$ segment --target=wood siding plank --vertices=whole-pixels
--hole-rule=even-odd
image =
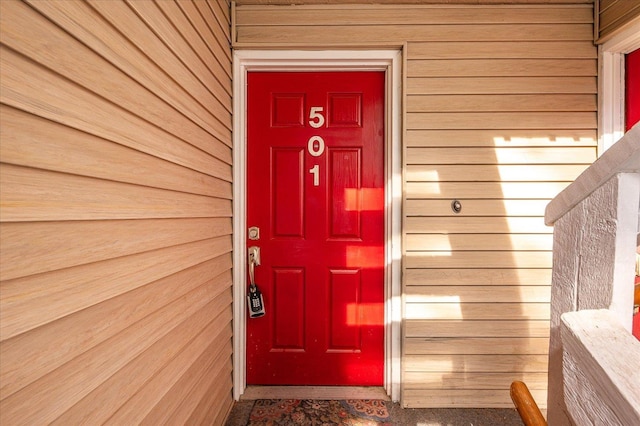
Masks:
[[[512,371],[515,373],[525,366],[529,367],[529,371],[542,373],[546,372],[547,364],[547,355],[492,355],[408,355],[406,358],[406,367],[407,371],[444,372],[463,372],[467,369],[476,372],[507,372]]]
[[[116,336],[102,343],[76,358],[75,362],[69,363],[4,399],[3,409],[0,413],[1,423],[12,423],[19,419],[28,423],[43,422],[51,422],[95,388],[172,330],[178,324],[190,316],[198,314],[199,319],[210,318],[215,311],[216,301],[207,304],[209,290],[205,286],[190,293],[189,297],[185,297],[145,318]],[[227,297],[227,306],[231,303],[230,295],[225,293]],[[23,411],[25,405],[31,407],[27,412]]]
[[[115,258],[160,249],[168,246],[184,244],[231,234],[231,220],[227,218],[186,218],[184,219],[162,219],[107,221],[73,221],[28,223],[24,222],[0,223],[0,232],[4,233],[0,245],[2,252],[6,253],[0,260],[0,273],[4,280],[8,280]],[[168,229],[175,230],[174,234],[164,233]],[[33,258],[38,258],[39,262],[33,263]]]
[[[484,233],[508,234],[512,233],[517,234],[552,234],[553,228],[545,225],[542,217],[470,217],[458,216],[454,218],[446,217],[434,217],[428,216],[426,217],[407,217],[405,223],[407,233],[411,234],[416,233],[431,234],[465,234],[477,232],[480,230]]]
[[[412,164],[406,166],[405,175],[407,182],[437,182],[441,181],[448,182],[461,180],[462,176],[473,176],[474,182],[498,182],[502,181],[513,182],[536,182],[573,181],[584,169],[584,165],[574,164],[535,164],[531,165],[525,164],[510,164],[488,165],[484,164],[474,165],[440,165],[428,167],[421,164]]]
[[[438,60],[431,59],[427,60],[412,60],[407,62],[407,77],[487,77],[504,76],[510,77],[519,76],[557,76],[561,77],[570,76],[595,76],[597,72],[597,60],[570,60],[564,59],[469,59],[452,60],[448,59]]]
[[[571,5],[582,4],[587,5],[591,3],[591,0],[509,0],[508,2],[504,0],[447,0],[447,5],[502,5],[506,3],[512,6],[519,5],[537,5],[541,4],[557,6],[561,4],[566,4]],[[250,7],[259,7],[251,5],[292,5],[291,0],[237,0],[239,5]],[[339,5],[342,10],[343,0],[298,0],[294,4],[307,5],[331,5],[335,7]],[[442,0],[401,0],[404,5],[429,5],[442,6]],[[369,5],[372,0],[349,0],[354,5]],[[397,5],[398,0],[377,0],[377,4]]]
[[[178,0],[177,3],[183,12],[197,29],[198,34],[202,37],[211,53],[215,58],[219,58],[219,62],[222,67],[229,78],[232,78],[230,42],[228,35],[224,31],[218,18],[212,13],[206,2],[198,1],[194,2],[185,0]],[[221,18],[227,28],[229,25],[225,18]]]
[[[0,208],[3,221],[83,220],[118,219],[168,218],[175,217],[231,217],[231,201],[227,200],[197,195],[117,183],[95,179],[29,169],[13,166],[5,165],[0,172],[4,184],[0,192],[5,203]]]
[[[485,389],[501,389],[508,388],[514,380],[520,380],[525,382],[529,389],[546,389],[548,377],[546,373],[527,373],[514,376],[514,373],[450,373],[446,374],[440,373],[422,373],[410,372],[405,375],[406,385],[406,389],[416,390],[423,389],[475,389],[478,382],[482,382]]]
[[[38,0],[29,2],[32,6],[94,51],[174,107],[176,111],[187,116],[201,127],[214,135],[219,131],[223,136],[220,141],[228,146],[231,132],[230,124],[224,125],[228,113],[222,113],[219,118],[204,106],[214,110],[217,106],[203,99],[203,92],[188,93],[187,79],[180,77],[180,85],[161,67],[146,56],[136,53],[138,49],[134,43],[118,32],[92,8],[88,4],[79,2],[43,2]],[[108,34],[108,37],[100,37],[100,34]]]
[[[595,147],[586,148],[580,147],[561,147],[550,149],[539,147],[507,148],[467,148],[463,149],[433,148],[411,148],[407,150],[407,164],[518,164],[528,165],[539,164],[589,164],[595,155]]]
[[[213,97],[229,111],[231,103],[230,79],[218,69],[219,76],[207,67],[208,61],[203,61],[197,53],[205,54],[206,52],[199,38],[195,38],[190,42],[195,43],[197,39],[198,45],[192,45],[180,35],[180,31],[172,23],[172,17],[163,14],[159,5],[151,0],[139,0],[133,1],[125,0],[132,11],[142,19],[153,33],[171,52],[180,62],[189,64],[189,73],[199,81],[206,91],[210,92]],[[99,1],[92,1],[92,5],[96,8]],[[176,9],[176,13],[180,13],[180,9]],[[213,61],[208,63],[213,64],[218,61]],[[182,28],[183,32],[188,28]],[[105,10],[103,5],[101,11]],[[110,10],[112,6],[107,6]],[[136,25],[136,29],[141,27]]]
[[[483,129],[465,130],[407,130],[405,143],[406,147],[494,147],[544,147],[548,148],[577,147],[589,146],[594,148],[594,153],[597,145],[597,139],[595,129],[565,129],[561,131],[557,129],[516,129],[507,129],[481,130]],[[549,150],[550,155],[556,150]]]
[[[450,60],[463,59],[506,59],[510,58],[525,59],[533,58],[542,59],[556,58],[561,59],[597,59],[597,50],[591,41],[526,41],[516,42],[507,40],[499,42],[477,42],[473,41],[465,42],[444,42],[440,41],[426,42],[415,42],[407,45],[408,57],[414,59],[440,59],[445,58]]]
[[[195,354],[191,351],[184,351],[181,356],[173,359],[165,368],[161,373],[153,377],[146,387],[136,394],[118,409],[118,410],[109,420],[109,424],[117,425],[130,419],[134,420],[138,423],[142,422],[145,415],[151,411],[177,382],[179,378],[186,374],[190,365],[194,365],[197,362],[187,363],[183,362],[184,358],[193,356]],[[219,361],[217,365],[221,364],[225,358],[219,354],[229,353],[230,349],[230,342],[225,338],[224,345],[219,339],[212,342],[199,359],[200,363],[206,363],[213,358]],[[230,327],[227,326],[225,332],[230,334]]]
[[[169,2],[165,1],[155,3],[168,19],[172,22],[173,26],[182,37],[187,44],[187,51],[191,51],[197,55],[201,62],[210,72],[215,79],[217,86],[229,96],[231,96],[231,68],[228,66],[230,57],[228,52],[217,57],[213,53],[210,48],[217,45],[217,41],[212,46],[205,42],[202,35],[207,33],[207,28],[203,25],[200,26],[199,30],[194,27],[193,23],[185,13],[186,8],[196,13],[189,15],[193,18],[199,17],[194,5],[190,2],[191,8],[185,1],[180,5],[176,2]],[[206,57],[212,57],[217,60],[212,61],[207,61]],[[227,66],[223,66],[222,62],[227,62]],[[196,22],[204,24],[201,20]]]
[[[548,200],[489,200],[465,199],[463,206],[465,216],[532,216],[543,217]],[[459,216],[451,208],[451,204],[450,200],[427,199],[406,199],[404,206],[404,210],[407,217],[414,216]]]
[[[509,286],[515,285],[522,286],[524,292],[524,286],[529,286],[550,285],[551,281],[551,267],[547,268],[533,269],[529,268],[513,269],[487,268],[439,269],[435,268],[426,270],[414,270],[410,269],[405,271],[406,287],[407,290],[411,286],[462,286],[491,285],[497,287],[506,285]]]
[[[406,234],[405,249],[408,251],[429,251],[440,252],[444,255],[452,251],[468,251],[473,250],[484,251],[488,250],[499,251],[517,250],[521,251],[534,250],[539,251],[552,249],[552,234],[488,234],[474,233],[472,234],[451,234],[447,235],[431,234]]]
[[[485,112],[469,112],[459,113],[455,112],[419,113],[407,113],[406,125],[408,129],[502,129],[506,128],[525,129],[543,129],[547,128],[558,129],[570,128],[583,129],[592,127],[596,117],[595,112],[503,112],[499,113]]]
[[[506,8],[484,7],[471,8],[467,7],[437,6],[433,7],[409,6],[399,7],[395,6],[369,5],[357,6],[353,4],[345,4],[340,9],[344,12],[336,15],[336,8],[329,6],[295,6],[280,10],[270,7],[239,7],[237,13],[238,26],[281,26],[302,25],[325,26],[348,25],[392,25],[400,22],[407,25],[479,24],[501,24],[506,21],[524,24],[541,23],[591,23],[593,19],[590,8],[566,8],[554,7],[555,13],[551,15],[548,10],[537,7]]]
[[[517,24],[487,25],[469,24],[467,25],[418,25],[384,26],[365,25],[353,26],[316,26],[310,25],[267,27],[269,26],[237,26],[237,37],[247,43],[285,43],[295,39],[297,43],[316,43],[318,39],[326,43],[351,43],[355,40],[365,40],[373,42],[408,41],[406,42],[445,41],[457,42],[464,41],[527,41],[531,40],[546,41],[580,41],[593,40],[593,29],[591,24],[573,24],[570,31],[560,25],[542,24],[521,25]]]
[[[403,394],[403,402],[406,408],[416,408],[421,407],[432,408],[480,408],[484,407],[503,408],[513,408],[513,402],[507,393],[495,391],[497,390],[476,389],[472,390],[444,389],[435,390],[431,389],[421,389],[419,390],[406,390]],[[540,407],[544,407],[543,403],[547,400],[547,394],[546,390],[536,390],[532,389],[531,394]]]
[[[466,182],[407,182],[406,187],[406,194],[407,198],[443,198],[454,199],[477,198],[500,199],[504,198],[511,199],[547,199],[550,194],[559,193],[571,182]]]
[[[464,302],[456,303],[435,303],[433,301],[425,303],[418,303],[406,302],[404,311],[406,320],[459,320],[463,319],[467,321],[480,320],[543,320],[550,317],[550,309],[548,303],[524,303],[520,301],[517,303],[468,303]],[[461,295],[459,299],[464,300]]]
[[[171,424],[183,424],[192,413],[193,405],[198,403],[201,399],[184,399],[185,389],[191,393],[199,396],[204,394],[212,382],[222,379],[221,374],[230,375],[231,371],[230,360],[232,351],[230,345],[224,345],[222,350],[215,356],[208,354],[203,354],[198,362],[193,363],[191,368],[181,376],[180,380],[171,387],[164,396],[145,417],[139,424],[153,426],[166,417]]]
[[[0,2],[1,59],[0,92],[0,165],[2,201],[0,208],[0,424],[106,423],[131,400],[141,412],[152,412],[171,386],[196,371],[206,376],[201,386],[172,387],[186,410],[174,413],[182,419],[210,419],[221,424],[232,406],[230,364],[232,311],[231,208],[232,188],[230,4],[213,0],[184,4],[121,1],[51,2],[9,0]],[[158,422],[166,422],[173,414],[163,410]],[[220,399],[211,402],[212,382]],[[120,424],[133,423],[133,417],[119,417]]]
[[[494,338],[522,338],[523,336],[532,337],[549,338],[549,320],[531,320],[527,321],[509,320],[477,320],[473,321],[453,320],[412,320],[406,322],[405,329],[406,338],[449,338],[453,337]]]
[[[4,163],[102,179],[176,191],[222,198],[231,199],[232,190],[230,181],[217,178],[89,134],[30,114],[4,105],[0,105],[0,113],[5,121],[0,129],[0,154]],[[131,174],[131,170],[137,170],[136,175]],[[65,161],[59,161],[62,155]],[[28,144],[23,140],[30,140]]]
[[[120,142],[130,147],[201,172],[231,181],[231,169],[229,163],[211,156],[203,155],[203,151],[146,121],[101,98],[90,92],[79,90],[76,85],[39,66],[5,47],[0,45],[1,78],[5,83],[5,89],[0,94],[0,102],[33,114],[59,122],[109,140]],[[88,110],[93,115],[90,119],[86,117]]]
[[[405,353],[409,355],[445,355],[453,353],[465,355],[500,354],[507,355],[511,354],[534,355],[543,355],[548,354],[548,340],[544,338],[483,338],[479,339],[469,338],[459,338],[440,338],[436,339],[426,338],[413,338],[407,339],[405,347]],[[429,374],[412,372],[411,376],[416,378],[414,380],[408,379],[407,385],[420,386],[420,382],[416,380],[424,374]],[[537,373],[544,376],[544,384],[546,387],[546,374]],[[473,380],[468,380],[467,384],[473,383]]]
[[[162,102],[157,102],[157,96],[126,76],[101,57],[94,55],[92,51],[46,19],[33,13],[29,6],[25,5],[21,8],[17,7],[8,8],[1,16],[0,21],[3,26],[4,44],[38,62],[49,69],[90,90],[117,105],[127,105],[130,113],[137,115],[143,119],[155,124],[176,137],[190,141],[196,141],[197,146],[224,161],[230,162],[230,154],[228,148],[184,116],[179,114],[169,105]],[[29,39],[25,39],[22,35],[27,24],[34,27]],[[215,136],[224,137],[219,131]],[[223,111],[213,111],[219,113]]]
[[[625,0],[617,0],[601,7],[599,15],[599,34],[601,38],[612,34],[615,30],[636,17],[640,16],[640,6],[637,2]]]
[[[202,285],[211,278],[211,287],[229,286],[230,278],[226,272],[216,276],[216,272],[230,267],[230,259],[223,255],[130,291],[123,293],[94,306],[90,309],[85,309],[24,333],[3,341],[0,347],[0,355],[4,361],[0,365],[0,394],[3,398],[10,395],[48,373],[61,366],[100,343],[114,336],[156,310]],[[29,364],[29,369],[25,371],[13,368],[18,363]]]
[[[121,294],[132,290],[231,251],[230,237],[223,236],[210,239],[104,261],[93,264],[82,265],[68,270],[62,270],[0,282],[0,298],[3,308],[0,312],[0,335],[2,340],[27,331]]]
[[[407,95],[472,94],[552,94],[556,93],[565,94],[593,94],[597,92],[597,83],[595,77],[484,77],[470,78],[466,77],[450,78],[444,77],[434,78],[415,77],[407,79]]]
[[[437,303],[443,303],[448,302],[457,303],[457,299],[465,303],[515,303],[519,302],[544,304],[549,300],[550,294],[550,286],[497,286],[433,286],[407,286],[406,291],[406,297],[407,303],[426,303],[430,301]]]
[[[492,268],[542,268],[547,267],[551,264],[552,256],[552,252],[526,252],[504,251],[485,251],[481,252],[454,252],[444,255],[440,255],[429,252],[408,252],[405,257],[405,268],[479,268],[483,267]]]
[[[114,411],[121,407],[130,398],[146,386],[148,381],[165,368],[168,363],[175,362],[177,357],[185,366],[193,365],[200,355],[210,356],[212,347],[218,350],[227,347],[231,338],[229,328],[219,328],[219,323],[229,322],[231,318],[230,312],[226,311],[214,318],[204,318],[194,315],[176,327],[173,333],[167,334],[135,359],[86,396],[79,402],[56,419],[53,424],[66,425],[81,422],[100,424],[107,422]]]
[[[431,95],[427,97],[421,96],[407,96],[407,112],[521,112],[544,112],[548,111],[561,112],[594,111],[596,107],[596,96],[591,94],[563,95],[530,95]]]
[[[165,40],[152,31],[131,8],[121,1],[106,2],[93,0],[89,3],[96,11],[152,60],[166,73],[181,83],[190,95],[203,105],[218,104],[222,105],[230,115],[231,109],[231,100],[228,94],[220,93],[220,98],[215,97],[200,78],[205,76],[196,77],[193,73],[164,42]],[[151,8],[153,16],[148,17],[149,22],[157,26],[152,28],[160,32],[165,37],[172,37],[172,30],[170,25],[163,24],[161,18]],[[179,53],[185,55],[185,60],[193,59],[195,54],[188,54],[183,44],[172,38],[166,41],[177,43],[175,47],[180,49]],[[197,60],[193,66],[201,69],[203,65]],[[204,81],[211,81],[211,77]]]

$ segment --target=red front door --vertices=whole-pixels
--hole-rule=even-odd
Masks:
[[[247,245],[260,247],[261,264],[255,270],[255,281],[263,294],[266,316],[247,319],[247,384],[292,385],[382,385],[384,357],[384,298],[383,294],[384,244],[384,72],[250,72],[248,76],[247,141],[247,226],[259,228],[259,239],[247,239]]]

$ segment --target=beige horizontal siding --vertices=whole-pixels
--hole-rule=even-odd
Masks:
[[[632,0],[595,0],[599,3],[598,14],[598,26],[597,31],[598,43],[602,43],[608,39],[627,24],[640,18],[640,3]]]
[[[432,130],[414,129],[405,131],[405,146],[410,147],[424,147],[424,140],[429,140],[429,147],[458,147],[462,146],[473,147],[490,147],[494,148],[511,147],[550,147],[593,147],[593,129],[563,129],[561,133],[553,129],[518,129],[506,128],[487,130],[480,129],[466,130],[453,129],[449,130]]]
[[[549,320],[530,321],[512,320],[476,320],[472,321],[456,320],[414,320],[412,321],[407,321],[404,328],[406,338],[448,338],[455,337],[468,339],[469,343],[472,344],[478,339],[498,337],[501,338],[543,337],[549,337]],[[517,370],[512,372],[516,374]]]
[[[438,268],[432,268],[428,269],[409,269],[404,272],[404,281],[407,286],[419,285],[436,286],[470,286],[474,285],[513,286],[547,285],[551,277],[550,269],[546,268],[541,269],[533,268],[506,269],[493,268],[436,269]]]
[[[300,43],[317,43],[318,39],[325,43],[353,43],[353,40],[367,40],[371,42],[385,42],[394,40],[417,41],[476,41],[525,40],[538,39],[542,41],[555,41],[559,40],[574,41],[587,41],[593,39],[592,24],[578,24],[572,25],[576,31],[568,32],[562,29],[563,25],[543,24],[524,25],[520,24],[508,24],[494,25],[490,24],[444,25],[410,24],[408,25],[367,25],[351,26],[347,25],[335,26],[292,25],[284,27],[280,26],[241,26],[237,27],[238,39],[248,43],[265,43],[269,41],[275,43],[287,42],[293,39]]]
[[[232,198],[230,5],[225,1],[126,1],[52,2],[7,0],[0,2],[1,33],[0,154],[0,360],[0,423],[5,424],[151,424],[222,424],[231,407],[231,303]]]
[[[592,112],[597,104],[595,95],[578,94],[558,95],[552,94],[548,95],[524,94],[518,95],[482,94],[468,95],[462,94],[460,95],[432,95],[427,98],[423,96],[407,96],[407,112],[411,113],[422,112],[490,112],[494,113],[501,112],[568,112],[574,112],[582,110]]]
[[[498,9],[484,8],[475,9],[451,6],[454,1],[448,0],[449,5],[429,7],[427,14],[423,6],[406,4],[402,7],[394,7],[399,3],[411,3],[409,2],[388,0],[394,4],[388,7],[380,6],[375,9],[364,8],[352,0],[340,7],[345,13],[335,14],[335,7],[322,7],[299,9],[291,6],[283,10],[275,8],[268,10],[262,8],[242,7],[238,9],[238,28],[249,26],[317,25],[329,26],[350,25],[393,25],[393,22],[401,22],[406,25],[419,24],[441,25],[446,24],[488,24],[519,23],[525,24],[538,23],[581,23],[591,24],[593,17],[586,8],[576,9],[559,9],[551,18],[546,10],[536,7],[502,8]],[[327,2],[302,0],[295,4],[331,3]],[[247,0],[240,0],[235,3],[241,6],[250,4]],[[380,14],[379,8],[385,9],[389,14]],[[383,5],[384,0],[375,2]]]
[[[505,40],[501,41],[471,41],[464,42],[437,41],[421,42],[414,42],[407,46],[407,51],[409,56],[416,59],[446,59],[450,60],[459,59],[507,59],[511,58],[528,59],[593,59],[597,58],[597,53],[593,48],[592,40],[578,41],[523,41],[517,42]]]
[[[436,406],[462,408],[476,408],[476,406],[506,408],[513,408],[513,403],[509,403],[501,395],[502,389],[458,389],[460,388],[450,389],[456,384],[443,381],[444,389],[434,389],[406,390],[404,393],[404,403],[407,408],[417,408],[427,406]],[[534,389],[529,389],[532,396],[535,401],[544,401],[546,398],[546,391]]]
[[[486,390],[499,390],[509,386],[513,381],[513,375],[487,372],[470,374],[464,373],[452,373],[444,375],[440,373],[415,373],[411,372],[406,374],[405,379],[405,387],[408,391],[413,390],[428,389],[437,390],[445,386],[455,387],[457,389],[474,389],[473,384],[481,381]],[[518,377],[518,380],[523,381],[533,388],[545,387],[548,377],[546,373],[527,373]],[[488,342],[497,344],[495,341]]]
[[[402,400],[406,407],[511,407],[508,388],[512,380],[525,380],[539,405],[545,406],[552,229],[543,224],[545,204],[586,168],[596,157],[597,52],[593,45],[593,3],[588,1],[508,2],[477,1],[430,5],[424,1],[419,4],[338,5],[335,1],[302,1],[298,6],[272,7],[278,0],[239,0],[236,9],[236,47],[355,46],[405,46],[403,163],[404,178],[403,261],[404,317]],[[456,198],[462,202],[462,213],[453,213],[450,202]]]
[[[448,5],[483,5],[487,6],[492,5],[502,5],[506,4],[519,5],[561,4],[590,4],[594,0],[376,0],[376,4],[391,5],[437,5],[441,6],[444,2]],[[290,0],[236,0],[236,4],[245,6],[258,5],[289,5],[293,4],[300,5],[337,5],[344,6],[345,0],[297,0],[293,2]],[[372,0],[349,0],[349,3],[355,5],[368,5],[372,3]]]
[[[473,175],[476,182],[490,182],[496,180],[496,176],[508,182],[522,182],[561,181],[574,180],[583,170],[582,166],[569,164],[501,164],[497,165],[481,164],[450,164],[438,165],[437,172],[430,170],[419,164],[408,164],[405,171],[407,182],[428,182],[433,181],[437,182],[442,181],[447,182],[454,181],[462,174]]]
[[[593,77],[566,77],[483,77],[473,78],[469,77],[455,78],[444,77],[436,79],[410,76],[407,83],[407,95],[439,95],[448,94],[452,95],[479,94],[503,94],[507,95],[514,94],[594,94],[596,87],[595,73]]]
[[[549,308],[542,303],[535,303],[531,304],[519,302],[517,303],[466,303],[463,311],[458,300],[467,300],[462,296],[456,296],[456,302],[450,303],[437,303],[432,301],[424,303],[407,303],[405,309],[405,318],[408,320],[435,320],[444,318],[449,319],[459,319],[463,318],[467,321],[492,319],[503,320],[543,320],[549,316]],[[469,340],[469,344],[473,344],[473,340]]]
[[[552,249],[552,234],[513,234],[509,233],[501,234],[474,234],[451,234],[438,236],[429,234],[425,235],[417,234],[411,234],[407,235],[405,247],[406,251],[421,250],[425,250],[441,252],[445,255],[454,247],[460,250],[491,250],[495,251],[514,250],[542,250],[544,251]]]

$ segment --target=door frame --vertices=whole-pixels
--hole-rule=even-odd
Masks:
[[[247,286],[246,201],[246,170],[247,100],[246,80],[248,71],[385,71],[385,76],[385,230],[385,255],[384,288],[385,299],[384,368],[384,389],[394,402],[400,400],[402,295],[401,284],[401,242],[402,166],[401,131],[402,49],[384,50],[235,50],[233,60],[233,278],[233,395],[235,400],[239,400],[246,390],[246,290]]]
[[[598,40],[598,60],[599,64],[598,93],[599,110],[598,121],[598,156],[600,156],[612,145],[624,135],[625,131],[625,54],[632,52],[640,48],[640,17],[637,17],[621,30],[605,40]]]

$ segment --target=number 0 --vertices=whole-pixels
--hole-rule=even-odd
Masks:
[[[323,154],[325,147],[325,143],[322,137],[318,136],[312,136],[308,141],[308,151],[312,156],[317,157]],[[315,146],[317,141],[317,147]]]

